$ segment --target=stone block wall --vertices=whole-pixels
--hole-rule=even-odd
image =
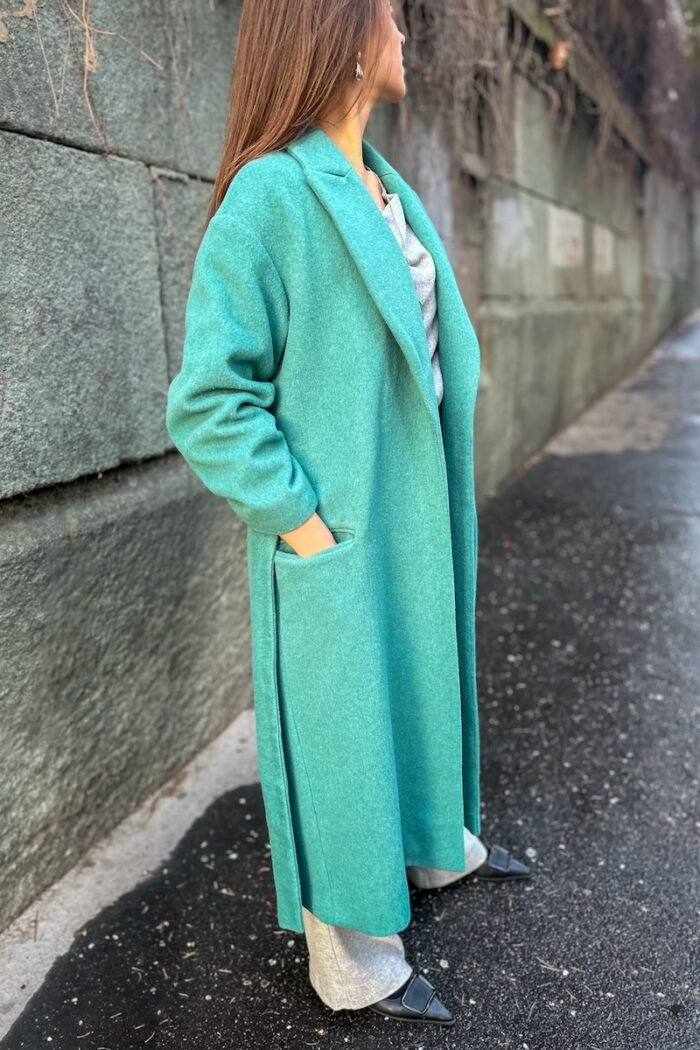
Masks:
[[[0,539],[0,720],[1,927],[252,702],[244,532],[228,508],[205,490],[172,447],[164,422],[167,387],[180,362],[185,302],[193,256],[220,150],[240,3],[93,1],[87,28],[53,0],[39,0],[31,17],[3,16],[0,26]],[[85,61],[94,66],[84,87]]]
[[[615,133],[607,158],[596,162],[597,122],[581,107],[568,128],[550,110],[546,93],[517,73],[504,109],[505,141],[466,128],[467,151],[456,159],[449,147],[450,132],[438,115],[410,114],[408,134],[389,126],[385,134],[393,156],[422,197],[449,250],[466,303],[480,339],[482,366],[475,424],[476,494],[480,500],[516,471],[553,436],[639,363],[669,330],[700,305],[698,277],[700,213],[697,194],[656,171],[623,135]]]

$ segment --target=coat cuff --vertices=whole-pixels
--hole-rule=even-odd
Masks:
[[[232,499],[225,500],[236,515],[244,519],[249,528],[256,532],[268,535],[278,536],[292,530],[306,522],[318,508],[319,500],[315,492],[305,479],[296,497],[290,496],[290,502],[281,507],[257,510],[253,512],[248,508],[243,509],[238,502]]]

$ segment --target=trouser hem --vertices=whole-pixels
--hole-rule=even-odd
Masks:
[[[310,974],[310,982],[315,992],[325,1005],[335,1011],[346,1009],[359,1009],[364,1008],[391,994],[405,982],[414,970],[411,964],[406,961],[402,965],[372,982],[353,994],[348,994],[336,997],[330,997],[324,996],[315,982],[314,977]]]

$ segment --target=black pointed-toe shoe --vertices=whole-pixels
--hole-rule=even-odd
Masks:
[[[508,849],[493,843],[487,847],[489,851],[486,860],[469,874],[480,879],[495,881],[501,881],[509,879],[517,879],[530,877],[530,870],[525,864],[513,857]]]
[[[404,984],[391,995],[369,1005],[368,1009],[380,1014],[400,1020],[449,1025],[454,1024],[454,1018],[439,999],[433,986],[424,976],[414,970],[412,974]]]

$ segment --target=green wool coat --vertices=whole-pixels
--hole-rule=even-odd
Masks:
[[[183,361],[168,391],[167,428],[176,447],[209,490],[223,498],[246,525],[256,736],[280,927],[303,932],[302,904],[324,921],[380,936],[398,932],[411,921],[406,864],[464,870],[464,828],[480,833],[479,746],[474,634],[477,540],[472,447],[473,415],[479,376],[479,345],[444,246],[418,195],[376,149],[362,139],[364,161],[400,199],[408,222],[433,257],[436,266],[440,362],[445,386],[441,413],[437,403],[421,309],[406,260],[390,228],[354,167],[326,133],[315,124],[291,144],[246,163],[234,178],[198,249],[187,304]],[[336,545],[302,558],[278,537],[307,520],[316,510],[335,535]]]

